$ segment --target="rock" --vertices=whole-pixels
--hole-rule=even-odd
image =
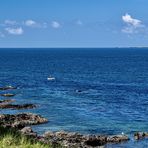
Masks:
[[[16,87],[10,86],[6,86],[4,87],[0,87],[0,90],[9,90],[18,89]]]
[[[0,105],[3,104],[5,104],[15,102],[15,100],[9,99],[7,100],[0,100]]]
[[[39,115],[30,113],[23,113],[14,115],[6,114],[1,114],[0,117],[0,126],[7,127],[22,128],[28,125],[33,125],[45,123],[47,122],[47,119],[44,118]]]
[[[15,94],[11,94],[10,93],[6,94],[1,94],[1,96],[6,97],[11,97],[15,96]]]
[[[61,132],[46,132],[43,136],[45,141],[49,140],[49,143],[58,143],[63,146],[66,147],[70,148],[75,147],[89,148],[90,147],[102,146],[102,145],[106,144],[107,140],[107,137],[105,136],[88,135],[84,135],[77,133],[70,133],[63,131],[59,131]]]
[[[19,131],[23,134],[23,135],[33,137],[37,137],[37,133],[33,132],[32,128],[30,127],[25,127]]]
[[[94,136],[89,136],[88,140],[85,141],[85,143],[86,145],[94,147],[99,146],[105,145],[107,142],[107,137],[105,136],[98,136],[92,135]]]
[[[13,104],[0,104],[0,109],[19,109],[17,110],[24,109],[31,109],[36,107],[36,105],[30,104],[17,105]]]
[[[115,135],[113,136],[108,136],[107,138],[107,142],[110,143],[118,143],[126,141],[130,140],[129,139],[129,137],[125,135]]]
[[[79,147],[81,144],[81,140],[83,139],[80,139],[84,136],[80,135],[76,134],[78,133],[69,133],[64,131],[56,132],[51,132],[49,131],[47,132],[43,135],[42,142],[44,138],[44,141],[54,144],[56,143],[58,146],[58,144],[63,146],[64,147],[70,147],[68,148],[73,147]]]
[[[148,132],[138,132],[134,134],[134,139],[137,140],[138,140],[148,137]]]
[[[83,136],[83,135],[76,133],[71,133],[63,131],[55,132],[49,132],[51,131],[47,132],[43,135],[43,137],[50,138],[55,138],[61,140],[67,140],[74,141],[78,141],[82,140]]]

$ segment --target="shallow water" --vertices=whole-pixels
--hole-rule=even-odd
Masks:
[[[137,131],[148,131],[148,49],[130,49],[0,49],[0,85],[11,85],[18,86],[20,89],[11,91],[17,94],[14,98],[19,103],[34,103],[40,106],[32,110],[24,110],[21,112],[32,112],[40,114],[49,119],[49,123],[43,125],[35,126],[34,129],[41,133],[47,130],[51,130],[56,131],[60,130],[73,131],[77,131],[83,133],[100,134],[119,134],[123,132],[130,135]],[[114,146],[115,145],[108,145],[107,148],[114,147],[148,147],[148,140],[137,142],[131,140],[130,142]],[[1,113],[16,113],[21,111],[1,110]],[[47,79],[50,75],[55,77],[56,81],[48,81]]]

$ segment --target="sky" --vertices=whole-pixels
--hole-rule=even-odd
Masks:
[[[7,47],[29,48],[30,47],[45,47],[49,48],[64,47],[128,47],[148,47],[148,0],[0,0],[0,48]]]

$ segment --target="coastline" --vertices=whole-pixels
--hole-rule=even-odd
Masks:
[[[74,132],[59,131],[57,132],[48,131],[46,132],[42,135],[38,135],[38,133],[34,132],[31,127],[27,127],[30,125],[47,124],[48,120],[41,116],[36,114],[28,113],[21,113],[19,114],[12,115],[8,114],[1,114],[0,117],[0,124],[1,130],[15,132],[22,135],[22,136],[26,136],[31,139],[32,139],[37,142],[53,147],[69,147],[67,148],[74,147],[83,147],[87,148],[92,147],[104,146],[107,144],[116,144],[124,142],[131,140],[128,136],[123,133],[118,135],[86,135]],[[0,109],[16,109],[14,110],[29,109],[36,108],[37,106],[33,104],[24,104],[18,105],[19,104],[14,104],[12,103],[16,101],[12,99],[10,99],[16,95],[14,94],[8,93],[4,93],[5,91],[9,91],[17,89],[17,87],[10,86],[0,87],[0,91],[3,91],[3,95],[2,93],[1,96],[7,98],[7,99],[0,100]],[[148,136],[148,132],[136,132],[133,136],[136,141],[142,139],[147,138]]]

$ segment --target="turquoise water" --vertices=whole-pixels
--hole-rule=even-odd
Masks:
[[[126,134],[132,135],[136,131],[148,131],[148,49],[137,49],[131,48],[133,49],[0,49],[0,85],[11,85],[20,87],[13,92],[17,94],[14,99],[16,99],[18,103],[33,103],[38,105],[38,108],[31,110],[15,111],[17,110],[1,110],[0,112],[3,113],[32,112],[41,114],[50,121],[46,124],[33,127],[38,132],[42,133],[48,130],[56,131],[60,130],[73,131],[77,131],[82,133],[97,134],[119,134],[123,132]],[[109,147],[148,147],[148,140],[142,140],[144,141],[137,142],[131,141],[131,142],[114,146],[112,145],[106,146]],[[50,76],[55,77],[55,81],[49,81],[46,79]]]

